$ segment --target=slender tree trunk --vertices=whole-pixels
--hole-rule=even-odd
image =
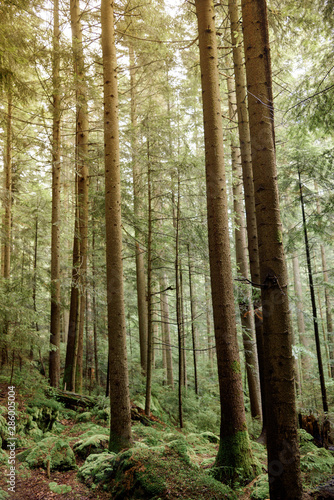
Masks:
[[[206,273],[204,277],[205,281],[205,289],[206,311],[206,320],[207,340],[208,352],[209,366],[209,370],[211,375],[213,374],[214,358],[213,342],[212,327],[211,303],[210,286],[209,278]]]
[[[179,230],[180,208],[180,178],[178,172],[178,192],[175,217],[172,218],[175,220],[175,277],[176,285],[175,289],[176,293],[176,314],[177,320],[178,342],[178,397],[179,419],[180,428],[183,429],[183,413],[182,388],[184,379],[183,368],[184,370],[182,347],[182,323],[181,300],[180,282],[179,261]]]
[[[306,332],[304,318],[303,296],[300,276],[299,259],[296,251],[294,251],[292,259],[294,279],[294,287],[296,298],[297,320],[297,325],[299,336],[299,340],[305,349],[309,350],[309,344],[308,340],[306,336]],[[302,375],[301,380],[302,384],[304,380],[308,380],[311,372],[311,362],[310,357],[306,354],[302,352],[301,359]]]
[[[292,353],[292,336],[287,289],[287,276],[282,237],[276,167],[271,65],[266,0],[242,0],[242,6],[249,114],[256,214],[259,248],[261,293],[263,312],[263,331],[266,385],[267,440],[269,483],[271,500],[298,500],[302,498],[302,490],[295,400],[294,361]]]
[[[183,365],[182,372],[183,376],[182,383],[186,391],[188,386],[187,373],[187,369],[186,346],[186,321],[184,307],[183,279],[182,264],[180,259],[179,261],[179,280],[180,300],[180,304],[181,326],[181,340],[182,348],[181,352],[182,356],[182,367]]]
[[[191,324],[192,338],[193,352],[194,372],[194,376],[195,394],[198,395],[198,387],[197,366],[197,340],[198,334],[197,336],[196,317],[196,305],[193,291],[192,274],[193,274],[191,257],[190,252],[190,246],[188,243],[188,258],[189,280],[190,301],[191,313]]]
[[[298,170],[299,185],[300,195],[300,199],[302,214],[304,235],[305,247],[307,262],[308,274],[312,308],[313,322],[317,356],[319,375],[322,398],[323,410],[324,412],[328,412],[328,406],[325,382],[323,369],[321,349],[319,333],[316,304],[313,280],[313,277],[311,261],[306,222],[303,193],[302,186],[300,170]]]
[[[259,373],[255,334],[254,312],[253,307],[251,293],[248,285],[243,285],[243,289],[239,289],[239,293],[238,301],[243,334],[243,341],[246,369],[250,401],[252,417],[262,418]],[[241,156],[240,149],[234,142],[232,137],[231,146],[232,169],[233,175],[232,187],[233,191],[233,202],[235,218],[235,242],[236,262],[240,279],[249,279],[249,275],[244,212],[243,200]],[[232,77],[227,77],[228,96],[229,106],[229,115],[231,122],[235,119],[237,110],[235,100],[235,95],[233,81]]]
[[[6,280],[10,278],[11,247],[11,236],[12,214],[12,96],[10,91],[8,92],[7,107],[6,144],[5,167],[5,186],[4,203],[5,209],[3,226],[4,232],[4,236],[3,265],[3,276]]]
[[[148,232],[147,255],[147,330],[147,357],[146,380],[145,414],[149,416],[150,414],[151,396],[152,376],[153,354],[153,341],[152,337],[153,333],[152,310],[152,299],[153,295],[152,284],[152,202],[151,179],[150,151],[149,140],[149,133],[148,131],[147,144],[148,177]]]
[[[221,113],[216,32],[214,7],[212,0],[195,0],[198,24],[204,124],[207,200],[209,252],[213,308],[220,393],[221,415],[220,442],[216,463],[217,477],[222,481],[233,478],[237,471],[242,470],[241,476],[246,479],[253,476],[252,460],[244,408],[242,378],[236,329],[231,261],[228,225],[226,181],[224,161],[222,118]]]
[[[1,264],[3,277],[6,281],[6,287],[9,287],[9,283],[11,270],[11,247],[12,205],[12,95],[10,90],[7,97],[7,113],[6,136],[6,149],[4,165],[5,170],[4,189],[4,205],[3,228],[3,233],[2,260]],[[8,364],[8,349],[6,336],[7,336],[9,328],[9,321],[5,313],[5,317],[3,329],[3,342],[1,356],[1,365]]]
[[[256,284],[260,283],[260,272],[259,259],[258,238],[255,208],[255,203],[251,149],[251,144],[247,103],[247,95],[246,78],[242,45],[242,34],[240,18],[238,7],[238,0],[228,0],[228,8],[229,12],[234,68],[238,122],[239,139],[242,167],[244,193],[247,225],[247,237],[251,279],[252,283]],[[259,372],[261,387],[262,414],[263,426],[260,441],[266,441],[265,383],[262,318],[259,314],[255,314],[255,326],[257,349]],[[260,303],[257,293],[253,293],[253,309],[258,310]]]
[[[74,236],[73,240],[72,263],[71,289],[68,334],[66,354],[63,383],[66,390],[71,391],[75,391],[76,357],[77,359],[77,339],[79,307],[80,298],[79,289],[79,280],[78,271],[80,256],[80,244],[78,232],[78,217],[77,194],[77,172],[75,175],[75,198],[76,202],[75,213]]]
[[[114,3],[107,0],[101,0],[101,9],[103,67],[104,89],[104,132],[105,154],[105,187],[106,233],[107,288],[108,318],[109,364],[110,386],[110,433],[109,450],[117,452],[132,445],[130,403],[126,343],[126,331],[124,305],[122,250],[121,201],[121,191],[119,151],[118,109],[117,62],[114,35],[114,14],[113,9]]]
[[[147,340],[148,334],[147,311],[147,307],[145,285],[146,280],[145,277],[144,252],[139,242],[140,234],[138,230],[138,224],[140,217],[140,192],[141,188],[139,163],[138,158],[137,120],[136,84],[135,71],[135,61],[133,45],[130,43],[129,48],[130,70],[131,106],[131,142],[132,164],[133,186],[134,211],[135,223],[136,257],[137,300],[139,331],[140,353],[141,365],[143,374],[146,374],[147,364]]]
[[[326,313],[327,337],[328,346],[329,350],[330,364],[330,376],[334,379],[334,338],[333,323],[331,309],[331,305],[329,289],[329,281],[326,255],[324,246],[321,242],[320,247],[321,255],[322,269],[324,284],[325,303]],[[316,201],[317,203],[317,211],[319,218],[319,226],[321,214],[319,198],[318,193],[318,188],[315,182],[315,188],[317,195]]]
[[[54,0],[54,17],[53,40],[53,129],[52,152],[52,207],[51,230],[51,307],[50,330],[50,338],[51,350],[49,356],[49,373],[50,385],[54,387],[58,387],[60,378],[60,316],[61,312],[60,287],[60,175],[61,171],[60,160],[60,144],[61,140],[60,133],[60,122],[61,118],[60,101],[60,65],[59,42],[60,35],[59,22],[59,0]]]
[[[95,257],[95,226],[93,218],[92,227],[92,304],[93,326],[94,353],[94,358],[95,374],[96,384],[99,385],[99,368],[98,347],[97,322],[97,316],[96,293],[96,280]]]
[[[169,318],[169,308],[167,290],[167,277],[165,271],[160,278],[160,287],[161,291],[160,293],[162,330],[163,346],[162,346],[165,353],[166,359],[167,385],[174,388],[173,369],[172,359],[171,340]]]
[[[80,293],[79,314],[78,318],[79,322],[78,331],[76,372],[75,383],[76,391],[80,393],[82,389],[84,321],[85,315],[85,296],[87,265],[88,227],[88,190],[89,186],[88,167],[88,120],[87,97],[87,87],[85,77],[83,47],[82,38],[81,15],[79,4],[79,0],[70,0],[70,6],[74,70],[76,81],[76,135],[78,186],[78,228],[80,239],[80,259],[78,272],[79,276],[79,289]]]

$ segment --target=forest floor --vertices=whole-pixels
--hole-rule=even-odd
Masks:
[[[53,499],[84,500],[88,499],[105,500],[114,498],[111,493],[103,490],[98,486],[94,490],[78,478],[78,469],[83,465],[85,460],[76,454],[76,468],[69,470],[54,470],[48,471],[42,467],[31,469],[23,462],[16,462],[16,475],[15,494],[11,493],[8,497],[4,495],[8,488],[7,479],[8,465],[4,462],[0,463],[0,500],[8,499],[23,500],[49,500]],[[138,422],[134,422],[134,435],[137,442],[142,443],[144,451],[147,443],[153,447],[166,442],[166,434],[170,433],[171,439],[184,436],[176,429],[164,426],[157,418],[152,418],[152,425],[147,427]],[[174,499],[191,499],[196,500],[200,498],[208,500],[230,498],[232,497],[218,494],[211,497],[209,488],[204,488],[199,498],[196,493],[191,494],[191,486],[187,480],[183,483],[169,483],[167,492],[161,496],[141,496],[133,495],[118,497],[127,500],[134,498],[147,499],[153,498]],[[203,444],[195,433],[190,433],[186,437],[191,444],[189,448],[192,463],[202,471],[210,468],[219,448],[217,443]],[[95,425],[92,420],[79,425],[77,417],[71,418],[63,414],[58,423],[62,426],[61,437],[67,439],[72,443],[79,440],[84,431]],[[334,476],[330,477],[328,471],[323,473],[323,487],[316,487],[312,481],[312,494],[308,478],[305,486],[305,500],[317,500],[334,499]],[[261,484],[258,488],[259,496],[254,495],[258,477],[249,484],[243,487],[239,486],[237,490],[237,500],[251,500],[256,499],[265,500],[269,497],[264,493],[260,494]],[[0,407],[5,408],[7,404],[7,384],[0,383]],[[17,401],[21,416],[26,411],[27,399],[17,391]],[[66,486],[69,491],[65,493],[58,493],[50,489],[50,483],[56,483],[59,487]],[[262,464],[265,478],[265,453],[259,451],[259,444],[255,449]],[[107,423],[103,424],[100,420],[96,425],[107,429]],[[16,454],[24,451],[25,447],[17,447]],[[81,409],[79,413],[85,410]]]

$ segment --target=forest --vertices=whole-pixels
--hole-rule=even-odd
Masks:
[[[117,0],[2,0],[0,6],[0,183],[1,251],[0,303],[0,499],[61,499],[318,500],[334,498],[334,379],[333,284],[334,155],[334,0],[249,0]]]

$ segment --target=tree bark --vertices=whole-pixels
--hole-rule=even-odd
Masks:
[[[123,279],[122,250],[121,199],[121,190],[119,152],[118,108],[117,63],[114,35],[114,3],[109,0],[101,0],[101,9],[102,41],[103,63],[104,93],[104,132],[105,154],[105,190],[107,289],[108,317],[109,364],[110,386],[110,435],[109,450],[117,453],[122,449],[132,445],[130,402],[127,361]]]
[[[229,241],[226,184],[224,160],[221,103],[219,84],[218,62],[214,7],[211,0],[195,0],[198,25],[203,107],[205,150],[208,229],[211,283],[220,394],[221,414],[220,443],[216,462],[217,478],[223,481],[234,477],[237,469],[242,471],[242,478],[251,478],[253,474],[251,453],[245,416],[241,372],[236,329],[231,260]]]
[[[263,330],[266,385],[267,440],[269,483],[271,500],[298,500],[302,498],[302,490],[295,401],[294,362],[292,354],[292,336],[287,288],[287,276],[282,237],[276,167],[273,104],[270,52],[266,0],[242,0],[242,6],[249,114],[256,214],[259,248],[261,293],[263,313]]]
[[[170,331],[169,316],[169,308],[167,290],[168,286],[166,273],[164,272],[160,279],[160,298],[162,330],[162,339],[163,344],[162,347],[165,353],[166,359],[166,373],[167,385],[174,388],[173,370],[172,358],[171,341]]]
[[[334,340],[333,323],[331,309],[331,305],[329,289],[329,281],[326,255],[324,246],[321,242],[320,247],[321,254],[322,270],[324,283],[325,305],[326,315],[327,337],[330,361],[330,376],[334,379]],[[321,214],[319,198],[317,186],[315,182],[315,188],[317,195],[316,199],[317,207],[317,211],[319,218],[319,226]]]
[[[60,65],[59,42],[60,35],[59,22],[59,0],[54,0],[54,16],[53,39],[53,127],[52,150],[52,205],[51,228],[51,307],[50,330],[50,338],[51,350],[49,356],[49,374],[50,386],[58,388],[60,377],[60,316],[61,312],[60,287],[60,176],[61,172],[60,157],[60,142],[61,144],[60,127],[61,114],[60,103]]]
[[[147,151],[148,173],[148,232],[147,255],[147,356],[146,379],[146,390],[145,409],[145,413],[148,417],[150,415],[151,393],[152,380],[153,358],[153,326],[152,299],[153,295],[152,282],[152,202],[151,179],[150,149],[149,140],[149,131],[147,126]]]
[[[301,178],[300,170],[298,170],[299,187],[300,195],[300,199],[302,214],[305,248],[306,253],[309,284],[312,308],[313,323],[316,347],[318,366],[320,383],[322,398],[323,410],[325,413],[328,412],[328,408],[327,395],[323,367],[321,349],[319,332],[317,314],[314,286],[313,281],[313,276],[308,236],[305,213],[303,192]]]
[[[299,340],[305,349],[309,350],[309,343],[306,334],[304,316],[303,309],[304,311],[303,302],[302,288],[301,284],[299,262],[298,256],[295,250],[292,257],[293,270],[294,278],[294,287],[296,298],[297,327],[298,328]],[[305,380],[309,379],[309,376],[311,372],[311,361],[308,355],[302,352],[301,359],[301,372],[302,370],[301,384]]]
[[[196,305],[193,290],[192,276],[193,272],[190,251],[190,246],[188,243],[188,259],[189,281],[190,304],[191,310],[191,325],[192,339],[193,351],[194,373],[194,380],[195,394],[198,395],[198,388],[197,365],[197,339],[196,314]]]
[[[3,270],[3,276],[6,280],[10,278],[11,245],[11,236],[12,214],[12,95],[10,90],[7,97],[7,113],[6,136],[5,172],[4,206],[5,210],[3,221],[4,238],[3,247],[3,262],[2,266]]]
[[[247,237],[251,279],[252,283],[257,284],[260,282],[260,274],[258,240],[258,236],[255,209],[255,203],[251,149],[251,145],[248,110],[247,103],[247,89],[246,78],[242,45],[242,34],[238,4],[238,0],[228,0],[228,7],[230,20],[230,24],[236,93],[239,139],[241,156],[244,192],[247,227]],[[255,314],[255,326],[261,393],[263,429],[259,440],[266,441],[265,383],[262,318],[259,314]],[[253,308],[256,312],[261,304],[257,293],[253,290]]]
[[[88,232],[88,192],[89,186],[88,165],[88,120],[87,97],[87,87],[85,78],[84,59],[82,38],[81,15],[79,4],[79,0],[70,0],[70,7],[72,38],[72,45],[74,65],[74,72],[76,80],[76,155],[77,160],[76,165],[78,175],[78,230],[80,238],[80,258],[78,271],[79,279],[80,300],[79,302],[77,354],[75,384],[77,392],[82,392],[83,360],[83,346],[85,309],[87,262]]]
[[[257,353],[256,346],[254,314],[251,293],[248,284],[239,286],[238,295],[238,300],[243,336],[243,343],[246,369],[252,417],[261,419],[262,415],[261,406],[260,384]],[[235,245],[236,261],[238,272],[239,279],[249,279],[249,275],[244,212],[242,182],[242,172],[240,148],[235,143],[232,137],[231,144],[232,169],[233,177],[232,181],[234,214],[235,236]],[[232,122],[235,119],[237,110],[236,107],[234,87],[232,78],[228,76],[227,81],[229,108],[229,117]]]
[[[145,268],[144,263],[144,251],[141,247],[139,240],[140,236],[138,229],[138,224],[140,217],[140,190],[141,186],[140,177],[140,171],[138,159],[137,121],[136,83],[135,72],[135,62],[134,49],[131,42],[129,48],[130,70],[131,106],[131,144],[132,164],[133,186],[134,213],[135,221],[135,232],[136,248],[135,252],[136,264],[137,294],[137,302],[139,330],[140,355],[142,372],[146,375],[147,363],[147,342],[148,332],[147,313]]]

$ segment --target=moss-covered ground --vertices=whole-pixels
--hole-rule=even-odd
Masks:
[[[222,484],[214,478],[214,466],[219,447],[216,422],[209,407],[205,407],[203,411],[207,420],[197,411],[196,424],[192,423],[180,430],[169,413],[163,411],[163,405],[155,399],[152,420],[134,421],[132,426],[134,443],[132,448],[116,455],[108,452],[108,399],[96,397],[96,407],[68,409],[58,402],[56,397],[49,389],[43,379],[30,381],[28,392],[24,381],[15,380],[17,400],[16,492],[15,497],[7,496],[6,476],[9,458],[6,397],[8,383],[0,379],[0,498],[14,498],[18,500],[66,498],[70,500],[79,499],[138,499],[145,500],[182,499],[186,500],[245,499],[261,500],[269,498],[266,471],[266,448],[252,439],[251,444],[254,458],[258,465],[258,476],[249,484],[238,483],[237,474],[231,484]],[[331,452],[315,446],[310,436],[304,431],[300,431],[301,451],[301,467],[305,492],[315,490],[317,485],[328,482],[334,473],[334,457]],[[140,406],[135,413],[140,415]]]

